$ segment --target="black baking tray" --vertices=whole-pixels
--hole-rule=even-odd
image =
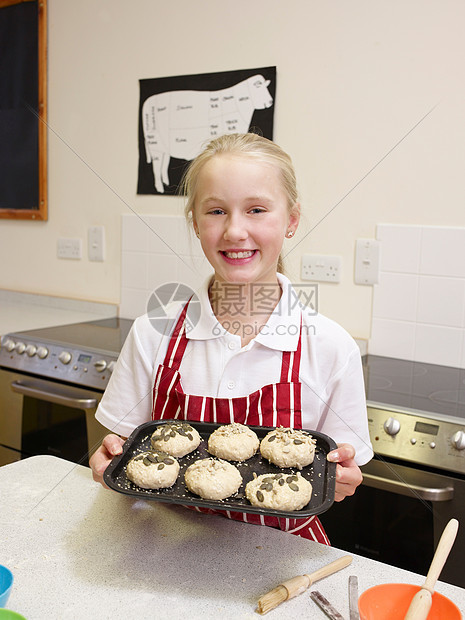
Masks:
[[[142,489],[127,479],[126,467],[130,459],[137,454],[150,449],[150,438],[158,426],[181,420],[160,420],[145,423],[136,428],[125,443],[122,454],[114,458],[104,473],[104,480],[108,487],[118,492],[135,497],[175,504],[282,517],[299,518],[320,514],[328,510],[334,502],[336,464],[328,462],[326,455],[338,445],[329,437],[322,433],[306,429],[316,440],[314,463],[303,468],[300,473],[312,484],[312,496],[310,502],[299,511],[283,511],[252,506],[245,497],[245,486],[253,477],[254,472],[258,475],[266,473],[273,474],[280,472],[295,473],[297,468],[279,468],[270,463],[257,452],[252,458],[244,462],[233,462],[242,475],[243,482],[237,493],[224,500],[205,500],[189,491],[184,482],[184,473],[187,467],[198,459],[211,457],[207,450],[207,445],[210,434],[223,424],[197,422],[189,420],[184,420],[198,431],[202,439],[198,448],[191,453],[178,459],[180,466],[180,473],[174,485],[168,489],[152,490]],[[274,427],[265,427],[249,426],[257,435],[260,441]]]

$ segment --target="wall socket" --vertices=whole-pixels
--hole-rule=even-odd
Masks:
[[[58,238],[57,243],[57,257],[64,259],[71,259],[80,260],[82,257],[82,240],[77,238]]]
[[[338,256],[316,255],[306,254],[302,256],[301,275],[301,280],[307,280],[323,282],[332,282],[336,283],[340,282],[341,274],[342,258]]]

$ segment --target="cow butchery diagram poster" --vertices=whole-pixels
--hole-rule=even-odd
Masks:
[[[252,129],[269,139],[273,139],[273,120],[276,85],[276,67],[264,68],[140,80],[138,194],[176,194],[187,164],[196,157],[209,140],[226,133],[244,133]]]

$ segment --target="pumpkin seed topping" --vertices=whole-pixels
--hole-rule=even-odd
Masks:
[[[261,491],[257,491],[256,496],[259,501],[262,502],[264,501],[264,497],[262,492]]]
[[[293,482],[289,483],[289,488],[294,491],[299,491],[299,489],[298,485]]]

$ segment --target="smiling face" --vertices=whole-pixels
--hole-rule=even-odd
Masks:
[[[297,203],[290,210],[279,170],[276,166],[252,158],[228,154],[214,156],[201,169],[197,182],[193,212],[193,224],[200,237],[201,244],[206,257],[215,271],[215,279],[220,282],[237,283],[276,283],[277,263],[286,233],[290,230],[295,231],[299,220],[299,208]]]

